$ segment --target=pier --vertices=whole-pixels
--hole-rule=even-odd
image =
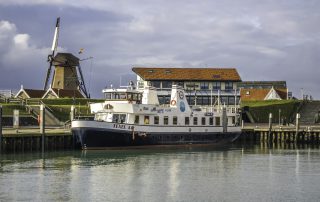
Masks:
[[[310,144],[320,144],[320,125],[302,125],[297,128],[296,125],[283,126],[279,125],[275,125],[270,128],[268,124],[245,124],[242,129],[242,134],[240,140],[246,141],[250,141],[266,143],[287,143]]]
[[[46,151],[50,150],[71,149],[73,148],[73,144],[72,137],[71,133],[69,129],[53,128],[46,129],[45,132],[44,139],[41,134],[39,128],[27,128],[19,129],[7,128],[3,128],[2,132],[1,143],[1,148],[0,146],[2,152],[28,152],[37,151],[41,152],[42,148]],[[44,147],[42,145],[42,139],[44,142]]]

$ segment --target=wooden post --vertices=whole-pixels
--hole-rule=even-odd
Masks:
[[[269,127],[268,136],[268,140],[271,141],[272,129],[272,113],[269,113]]]
[[[296,115],[296,122],[295,137],[294,136],[295,143],[298,139],[298,137],[300,125],[299,121],[300,117],[300,115],[298,112]]]
[[[228,123],[227,116],[226,107],[223,107],[222,116],[223,131],[223,133],[226,133],[227,131],[227,127]]]
[[[42,103],[40,106],[40,131],[42,142],[41,146],[42,150],[42,152],[44,152],[45,142],[45,107]]]
[[[70,118],[70,120],[73,121],[75,117],[75,107],[73,104],[71,107]]]
[[[19,110],[13,110],[13,128],[14,128],[18,129],[19,127]]]
[[[0,105],[0,154],[2,150],[2,105]]]

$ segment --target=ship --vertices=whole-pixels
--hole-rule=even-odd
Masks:
[[[160,105],[157,94],[157,89],[151,86],[146,86],[141,93],[132,86],[126,88],[116,89],[111,88],[102,90],[105,96],[105,101],[102,103],[94,103],[90,104],[90,110],[95,115],[93,120],[73,120],[71,123],[71,129],[74,139],[74,144],[83,149],[100,149],[114,147],[126,147],[152,145],[221,145],[230,143],[234,141],[239,137],[241,130],[239,122],[240,118],[238,109],[234,107],[232,108],[222,105],[203,107],[189,105],[186,98],[186,93],[183,88],[177,85],[172,85],[170,103]]]

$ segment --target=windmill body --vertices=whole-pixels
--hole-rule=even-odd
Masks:
[[[54,57],[53,64],[55,66],[54,70],[54,73],[51,85],[52,88],[71,90],[78,90],[80,82],[79,81],[77,71],[77,66],[79,66],[79,59],[73,55],[69,53],[59,53]]]

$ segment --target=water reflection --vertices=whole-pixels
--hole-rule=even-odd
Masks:
[[[57,201],[257,201],[262,199],[266,201],[297,200],[316,201],[319,196],[317,188],[320,184],[320,156],[319,148],[296,145],[287,145],[285,146],[260,144],[262,145],[235,145],[231,147],[218,149],[209,147],[203,148],[196,147],[161,149],[154,149],[95,151],[73,151],[45,153],[44,158],[39,153],[0,155],[0,201],[17,200],[44,201],[52,200]]]

